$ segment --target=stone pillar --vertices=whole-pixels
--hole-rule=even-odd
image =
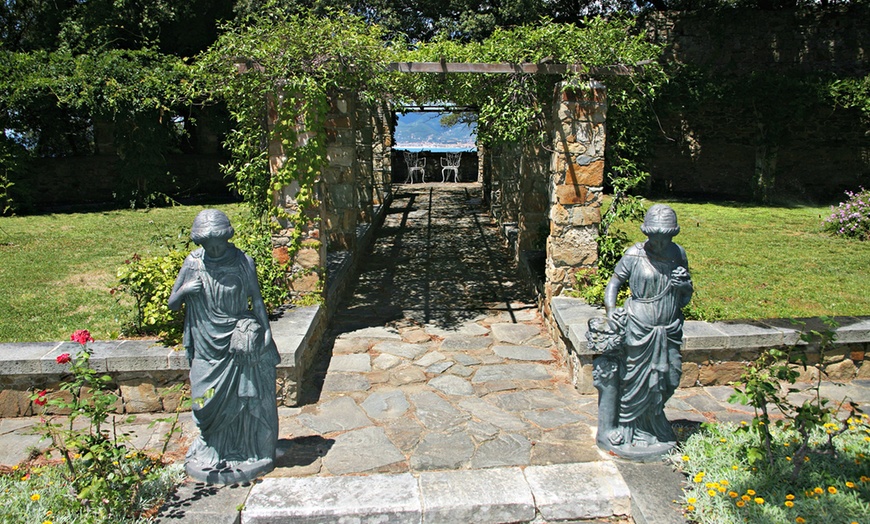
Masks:
[[[313,293],[319,293],[326,263],[326,246],[320,241],[321,209],[306,209],[302,211],[308,219],[301,234],[299,249],[294,253],[292,243],[295,232],[293,226],[284,220],[276,219],[280,227],[272,234],[273,256],[281,264],[287,264],[291,299],[296,300]],[[269,136],[269,170],[273,178],[282,169],[287,159],[282,139],[272,133],[280,115],[282,105],[294,103],[294,99],[282,93],[267,96],[267,121]],[[298,182],[294,181],[273,194],[273,204],[290,214],[294,214],[300,211],[296,198],[300,188]],[[304,146],[310,137],[309,133],[299,126],[296,146]]]
[[[358,221],[362,223],[369,223],[373,222],[374,186],[374,165],[373,152],[374,118],[370,107],[357,101],[355,105],[356,109],[355,118],[356,125],[354,130],[356,150],[357,176]]]
[[[327,165],[323,171],[323,199],[325,206],[325,214],[324,218],[327,235],[328,249],[338,251],[354,249],[359,206],[358,202],[357,181],[359,166],[355,159],[356,153],[355,120],[354,99],[345,93],[331,93],[329,103],[329,107],[325,127],[327,139]]]
[[[383,205],[391,196],[392,160],[393,127],[391,123],[391,111],[386,103],[379,103],[372,115],[373,123],[373,133],[372,146],[374,181],[373,193],[373,203],[377,205]]]
[[[600,222],[600,212],[604,167],[606,100],[606,91],[602,84],[593,81],[573,86],[557,85],[554,113],[555,128],[550,181],[550,228],[546,249],[546,280],[545,289],[547,301],[575,287],[577,270],[596,267],[597,259],[597,229]]]

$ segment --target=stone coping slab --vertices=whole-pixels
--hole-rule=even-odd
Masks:
[[[185,351],[167,347],[157,340],[98,340],[89,345],[94,349],[90,363],[99,372],[107,373],[188,370],[189,366]],[[68,371],[70,365],[57,363],[56,358],[63,353],[75,354],[82,348],[77,342],[66,341],[38,343],[0,343],[0,375],[59,375]],[[279,368],[294,368],[299,366],[323,314],[322,308],[318,305],[293,308],[282,313],[271,324],[273,335],[281,357]]]
[[[742,350],[786,346],[799,344],[802,331],[827,329],[826,325],[818,318],[800,318],[795,320],[785,319],[769,319],[754,321],[724,321],[716,322],[686,321],[684,325],[683,340],[683,351],[722,349]],[[563,336],[570,341],[574,352],[580,355],[595,355],[588,348],[586,339],[587,323],[590,318],[604,315],[604,309],[588,305],[582,299],[567,297],[554,297],[551,302],[553,316]],[[837,317],[833,319],[838,323],[836,344],[870,344],[870,317]]]
[[[311,524],[343,522],[410,523],[425,524],[471,522],[478,524],[493,524],[535,521],[537,514],[549,520],[607,519],[616,516],[629,516],[631,509],[629,489],[613,462],[599,462],[537,466],[423,472],[415,476],[410,473],[357,476],[267,478],[253,485],[241,513],[241,524],[289,522]]]

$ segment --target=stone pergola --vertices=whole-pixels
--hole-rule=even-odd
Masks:
[[[634,68],[623,66],[589,69],[581,65],[420,62],[391,63],[388,69],[405,73],[454,74],[491,74],[495,73],[552,75],[554,90],[545,136],[551,137],[548,144],[501,144],[479,153],[484,166],[482,177],[492,211],[520,257],[523,251],[536,248],[545,252],[544,301],[545,311],[551,299],[574,287],[576,271],[594,267],[597,261],[597,239],[603,181],[607,102],[605,86],[591,77],[631,74]],[[379,212],[392,196],[391,168],[393,123],[392,110],[387,101],[373,106],[360,103],[351,93],[333,93],[325,123],[328,164],[321,173],[319,216],[310,216],[309,228],[302,232],[302,248],[293,262],[292,271],[297,275],[291,286],[294,293],[320,292],[316,285],[346,253],[353,253],[362,234],[379,219]],[[291,185],[278,193],[276,204],[293,211],[298,187]],[[284,149],[276,140],[269,146],[270,168],[274,174],[284,162]],[[274,236],[275,253],[280,258],[290,232],[285,230]],[[578,72],[588,80],[567,85],[555,76]],[[323,291],[328,312],[340,290],[330,289],[328,281]],[[270,122],[277,118],[276,105],[287,101],[268,100]]]

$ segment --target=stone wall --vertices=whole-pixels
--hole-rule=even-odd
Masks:
[[[94,369],[111,377],[109,388],[119,397],[116,406],[118,413],[171,412],[187,408],[180,405],[181,393],[170,389],[180,384],[189,385],[189,366],[185,352],[165,347],[157,340],[98,341],[91,344],[93,352],[90,362]],[[68,341],[43,343],[0,343],[0,418],[38,415],[42,410],[31,402],[30,397],[36,391],[47,390],[47,398],[69,398],[67,393],[60,390],[60,385],[67,377],[68,365],[56,363],[56,357],[63,353],[74,353],[81,349],[77,343]],[[279,405],[294,406],[299,402],[304,378],[314,366],[326,326],[325,311],[319,306],[306,306],[286,311],[270,323],[281,360],[277,368],[276,394]]]
[[[813,366],[820,361],[818,347],[804,344],[800,339],[801,334],[809,330],[823,331],[827,329],[819,319],[803,319],[806,325],[800,326],[787,319],[774,319],[750,321],[729,321],[715,322],[687,321],[684,326],[682,353],[683,367],[680,387],[728,385],[738,380],[749,364],[760,356],[762,351],[769,348],[782,348],[800,345],[806,349],[809,368],[800,375],[800,382],[817,379],[820,369]],[[548,329],[570,366],[573,383],[583,393],[595,393],[592,382],[592,360],[597,355],[588,350],[586,336],[588,318],[605,316],[603,309],[590,306],[578,298],[558,297],[551,302],[552,315],[548,317]],[[824,380],[843,381],[870,379],[870,363],[866,358],[870,345],[870,317],[841,317],[836,319],[840,326],[836,329],[837,339],[833,348],[825,352]]]
[[[655,152],[650,168],[650,188],[655,192],[740,199],[791,198],[813,201],[840,200],[844,192],[870,183],[870,136],[867,132],[867,122],[858,111],[836,107],[823,84],[835,75],[860,77],[870,73],[870,64],[866,52],[870,43],[870,7],[853,6],[820,10],[786,10],[768,11],[737,9],[649,15],[643,22],[654,40],[664,46],[664,57],[673,79],[660,93],[656,106],[657,127]]]

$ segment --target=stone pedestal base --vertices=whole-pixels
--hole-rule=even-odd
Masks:
[[[194,479],[211,484],[222,484],[227,485],[250,482],[259,477],[268,473],[274,469],[274,460],[266,458],[253,462],[247,462],[231,465],[227,465],[223,468],[205,465],[197,461],[189,460],[185,463],[185,469],[187,474]]]
[[[653,445],[642,447],[641,446],[623,445],[615,446],[609,443],[606,438],[600,438],[596,440],[599,448],[624,459],[634,462],[656,462],[660,461],[676,446],[676,442],[660,442]]]

